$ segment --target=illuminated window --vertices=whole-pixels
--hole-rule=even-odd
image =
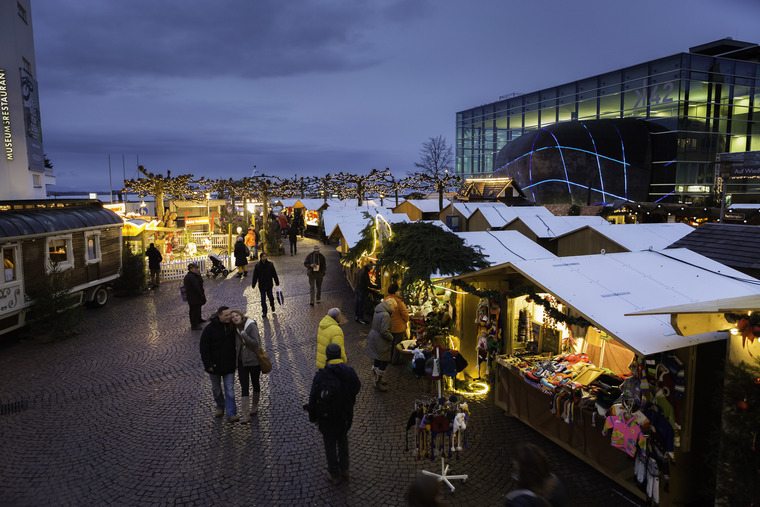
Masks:
[[[19,277],[19,268],[17,262],[16,247],[12,246],[4,246],[2,249],[2,253],[4,269],[3,271],[4,275],[0,281],[0,285],[17,281]]]
[[[97,263],[101,261],[100,232],[91,232],[85,234],[85,244],[86,248],[85,261],[88,264]]]
[[[60,270],[72,269],[74,265],[73,249],[71,235],[64,236],[50,237],[46,239],[46,272],[51,272],[54,265]]]
[[[19,2],[17,2],[17,9],[18,15],[22,21],[26,24],[28,24],[27,11],[23,5]]]

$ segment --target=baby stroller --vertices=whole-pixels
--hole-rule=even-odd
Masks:
[[[213,254],[209,254],[208,257],[212,263],[212,267],[207,271],[206,276],[215,278],[220,274],[226,278],[229,273],[229,271],[224,265],[220,258]]]

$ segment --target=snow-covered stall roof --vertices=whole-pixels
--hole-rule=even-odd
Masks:
[[[439,203],[438,199],[408,199],[399,204],[400,207],[403,203],[408,203],[420,210],[421,212],[426,213],[439,212]],[[450,204],[450,201],[444,198],[443,203],[444,208]],[[399,207],[393,208],[395,209]]]
[[[491,266],[503,264],[508,262],[529,259],[535,259],[556,258],[556,256],[522,234],[516,231],[479,231],[475,232],[461,232],[455,233],[464,240],[466,245],[473,247],[480,247]]]
[[[631,315],[683,314],[722,313],[728,313],[760,310],[760,283],[757,294],[729,298],[713,299],[682,305],[669,306],[650,309],[632,313]]]
[[[683,223],[652,223],[650,224],[607,224],[602,225],[592,224],[587,226],[626,249],[630,251],[636,251],[652,249],[657,250],[664,249],[681,238],[692,232],[695,228]]]
[[[555,217],[547,208],[540,206],[506,206],[504,207],[483,207],[476,210],[481,213],[492,228],[499,228],[505,226],[516,218],[523,216],[537,215],[547,217]]]
[[[475,211],[479,209],[492,208],[496,208],[500,210],[507,210],[509,207],[503,203],[499,202],[456,202],[450,205],[466,218],[469,219]]]
[[[610,227],[611,225],[604,217],[594,216],[545,216],[533,214],[527,214],[515,218],[506,225],[508,225],[518,220],[531,230],[538,238],[555,238],[587,226],[594,225],[601,227]]]
[[[671,325],[669,315],[632,316],[628,314],[659,306],[686,304],[698,302],[707,291],[716,298],[758,294],[758,281],[723,265],[685,249],[674,249],[664,252],[646,251],[509,262],[506,266],[512,268],[575,309],[595,325],[641,354],[646,355],[694,345],[724,337],[720,334],[679,336]],[[478,276],[476,271],[465,276]]]

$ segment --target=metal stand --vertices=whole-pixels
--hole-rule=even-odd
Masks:
[[[441,474],[437,474],[426,470],[422,470],[421,473],[428,476],[436,477],[440,481],[444,482],[450,489],[452,493],[455,491],[455,487],[449,480],[459,480],[466,481],[469,475],[447,475],[449,470],[449,465],[445,465],[445,458],[441,457],[442,468],[440,469],[442,470]]]

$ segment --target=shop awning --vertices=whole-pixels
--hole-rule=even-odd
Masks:
[[[676,249],[663,252],[647,251],[510,262],[500,268],[513,273],[519,273],[543,290],[552,294],[577,311],[596,326],[639,353],[645,355],[676,349],[719,339],[724,336],[711,333],[680,337],[671,324],[669,315],[655,315],[635,316],[631,314],[653,307],[699,303],[705,292],[725,298],[741,295],[754,295],[760,292],[760,281],[685,249]],[[486,272],[493,272],[496,268],[468,274],[461,278],[473,279]]]
[[[699,314],[740,312],[751,311],[760,311],[760,285],[758,285],[758,293],[750,295],[730,298],[716,299],[681,305],[663,307],[650,309],[629,314],[630,315],[647,315],[670,314]]]

